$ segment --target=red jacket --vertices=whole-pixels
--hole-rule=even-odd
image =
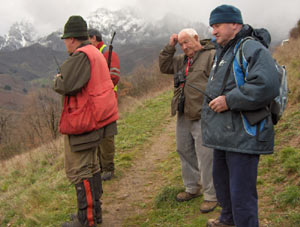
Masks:
[[[64,107],[60,122],[60,129],[62,134],[80,134],[101,128],[117,120],[118,116],[117,100],[115,98],[115,93],[113,89],[114,88],[105,59],[93,45],[87,45],[76,50],[85,53],[89,59],[91,70],[91,74],[90,79],[86,86],[74,96],[66,96],[65,98]]]
[[[111,81],[112,79],[114,86],[115,84],[115,90],[116,92],[116,87],[120,78],[120,63],[118,55],[113,51],[112,50],[111,60],[110,69]],[[103,41],[97,45],[97,47],[101,52],[104,56],[107,62],[108,62],[109,50],[106,45],[105,45]]]

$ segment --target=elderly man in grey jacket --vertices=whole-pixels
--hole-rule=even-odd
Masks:
[[[193,29],[183,29],[178,35],[174,34],[170,36],[169,43],[161,52],[159,58],[160,71],[167,74],[174,74],[174,96],[172,100],[171,110],[173,116],[177,114],[177,124],[176,135],[177,151],[181,160],[182,174],[185,190],[177,195],[176,200],[180,202],[186,201],[194,198],[200,196],[203,191],[204,201],[200,207],[201,212],[205,213],[213,210],[217,205],[215,191],[212,179],[212,151],[202,146],[201,123],[201,105],[203,101],[203,94],[195,89],[195,87],[204,90],[207,82],[209,73],[212,66],[215,53],[214,45],[208,40],[204,41],[200,43],[197,32]],[[176,51],[175,47],[178,42],[184,54],[174,56]]]

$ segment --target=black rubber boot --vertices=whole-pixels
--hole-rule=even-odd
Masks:
[[[100,199],[103,193],[102,184],[101,176],[100,172],[97,172],[97,173],[93,175],[93,179],[95,195],[95,208],[97,224],[103,223],[102,222],[102,214],[101,203]]]
[[[102,214],[101,203],[100,199],[103,193],[102,187],[102,183],[101,176],[100,172],[96,172],[98,173],[94,174],[92,179],[93,183],[95,198],[94,202],[96,221],[97,224],[101,224],[102,222]],[[70,220],[72,221],[76,221],[77,218],[78,220],[77,214],[71,214],[70,216]]]
[[[74,216],[72,221],[62,224],[62,227],[96,227],[95,197],[94,186],[94,182],[93,178],[82,180],[84,181],[80,183],[75,185],[77,196],[78,207],[78,211],[77,216]]]

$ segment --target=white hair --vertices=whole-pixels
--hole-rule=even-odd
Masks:
[[[198,34],[195,29],[191,28],[187,28],[183,29],[179,32],[178,37],[178,38],[184,33],[188,34],[189,36],[193,38],[195,35],[198,36]]]

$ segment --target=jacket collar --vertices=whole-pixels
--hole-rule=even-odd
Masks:
[[[104,41],[102,41],[98,43],[96,47],[98,49],[99,49],[104,45]]]

